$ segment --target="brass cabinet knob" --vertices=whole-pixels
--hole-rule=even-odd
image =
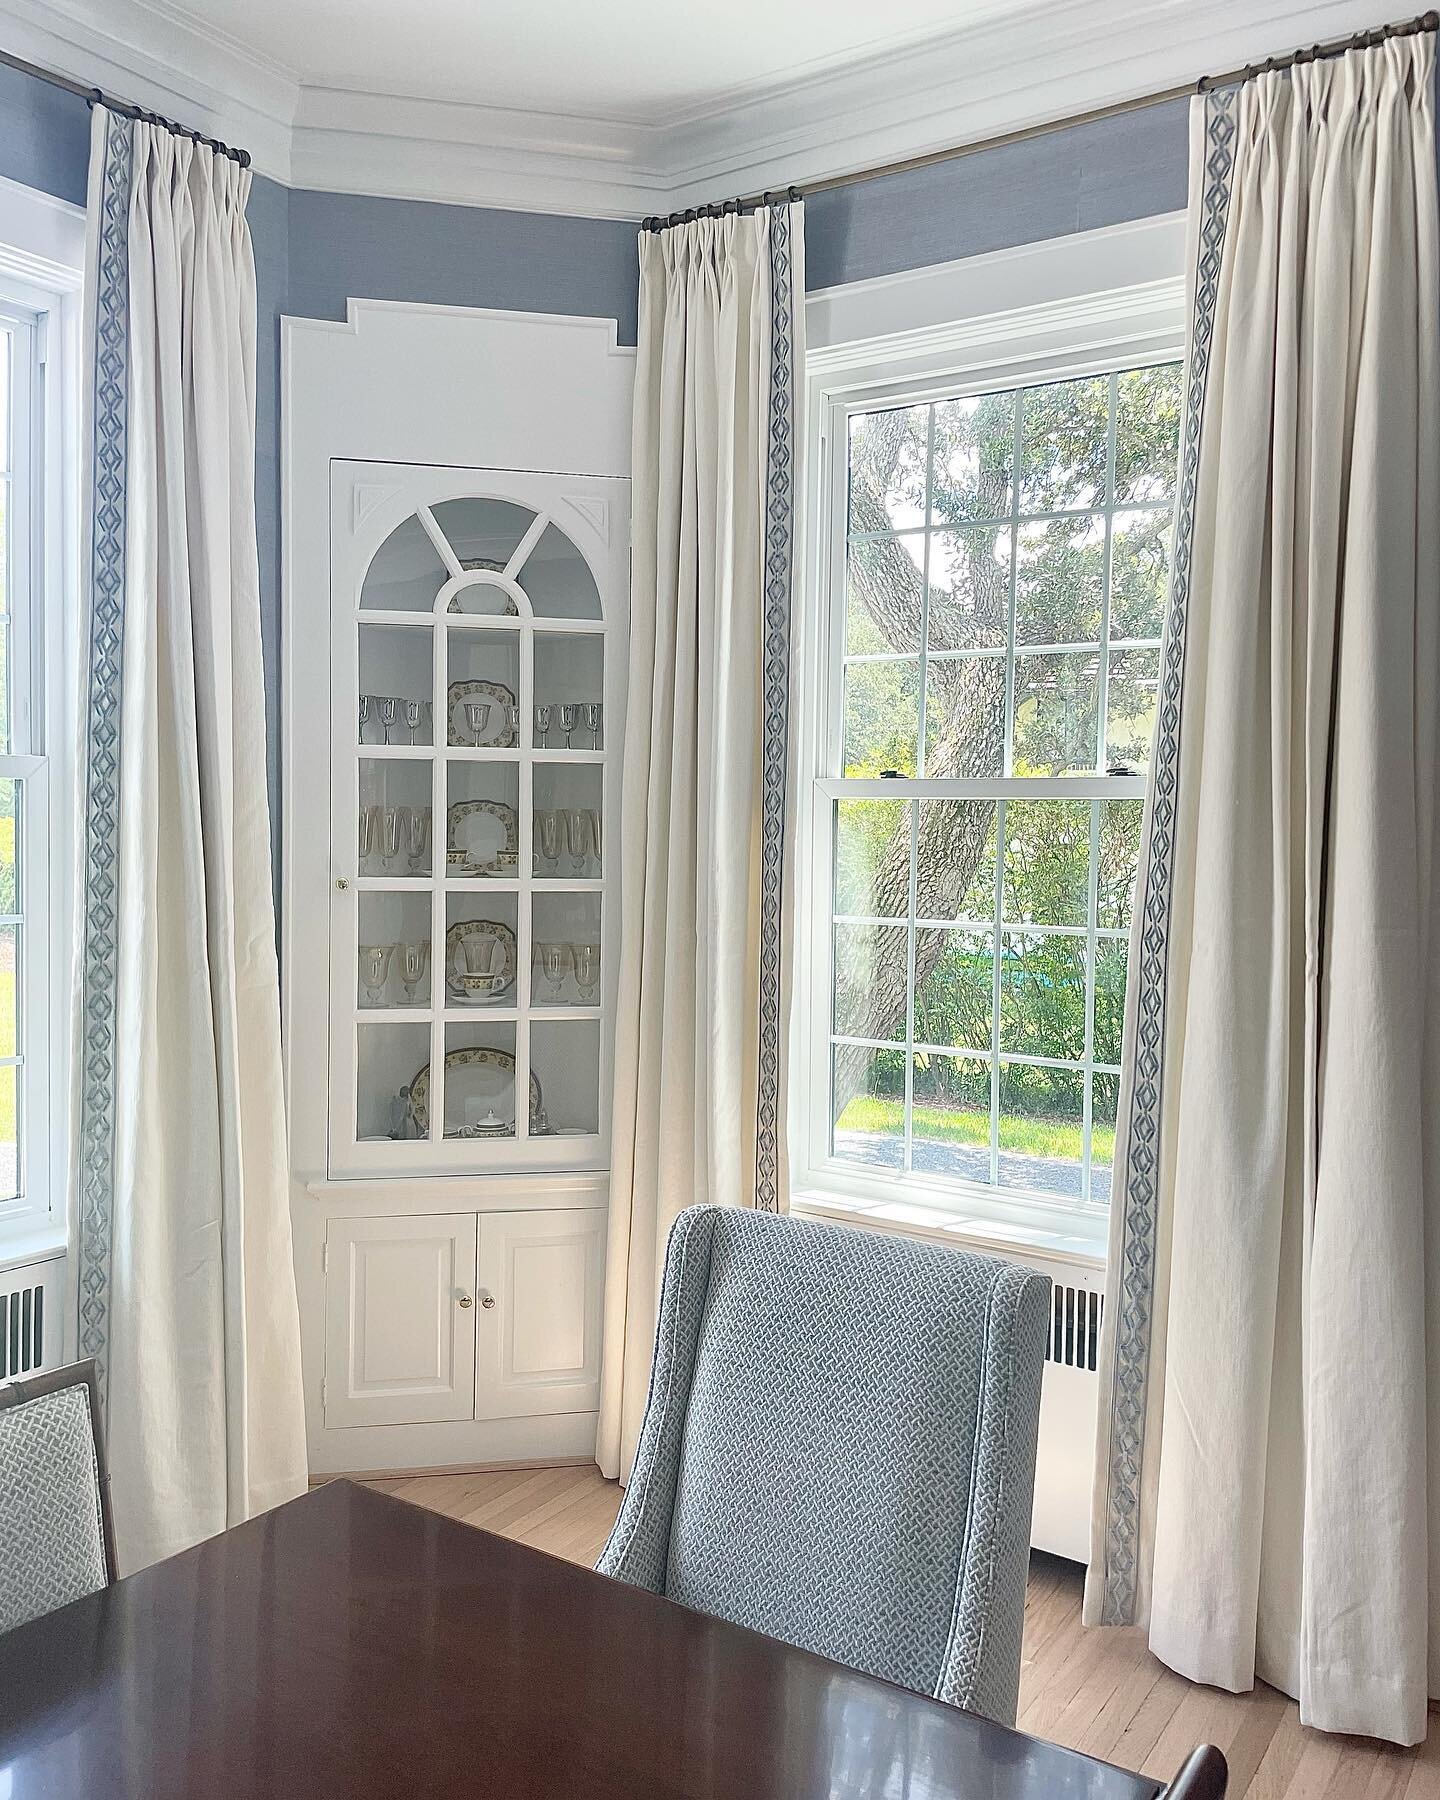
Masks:
[[[349,884],[348,879],[342,876],[336,878],[336,887],[338,891],[344,892],[348,890]]]
[[[462,1293],[458,1298],[458,1304],[463,1309],[468,1309],[472,1307],[473,1303],[472,1297],[467,1293]]]
[[[481,1305],[484,1310],[493,1310],[496,1304],[495,1296],[487,1291],[483,1291],[481,1295]]]

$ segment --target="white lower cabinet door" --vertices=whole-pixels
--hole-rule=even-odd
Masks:
[[[475,1214],[330,1219],[326,1239],[325,1423],[329,1427],[435,1422],[473,1418],[475,1407],[475,1285],[477,1238]]]
[[[605,1214],[602,1208],[482,1214],[479,1241],[476,1393],[475,1416],[480,1419],[591,1411],[598,1408]]]

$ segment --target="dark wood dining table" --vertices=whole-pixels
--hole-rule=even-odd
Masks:
[[[1154,1800],[1157,1784],[385,1495],[340,1480],[0,1638],[0,1790],[8,1800],[154,1800],[285,1796],[287,1800],[449,1800],[458,1795],[510,1800],[1045,1800]]]

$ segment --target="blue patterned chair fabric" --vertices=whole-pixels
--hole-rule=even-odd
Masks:
[[[902,1238],[723,1207],[697,1207],[679,1216],[669,1241],[649,1398],[633,1472],[615,1527],[597,1565],[601,1572],[1008,1724],[1015,1721],[1049,1280],[1014,1264]]]
[[[90,1409],[92,1391],[84,1380],[0,1407],[0,1633],[106,1587],[108,1580],[102,1489]]]

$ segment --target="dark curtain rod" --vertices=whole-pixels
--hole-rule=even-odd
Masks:
[[[1387,40],[1440,30],[1440,13],[1432,10],[1409,20],[1356,33],[1348,37],[1302,49],[1255,64],[1041,124],[1029,126],[886,164],[822,179],[788,191],[788,200],[795,200],[892,175],[907,173],[976,153],[1028,141],[1067,126],[1089,124],[1199,93],[1244,82],[1264,73],[1278,72],[1303,64],[1339,57],[1353,50],[1373,48]],[[655,232],[704,217],[717,218],[729,213],[747,214],[779,197],[768,192],[646,219],[641,229]]]
[[[116,114],[163,128],[173,134],[207,146],[217,154],[235,161],[243,168],[251,164],[249,151],[230,147],[216,139],[179,124],[141,106],[109,96],[97,87],[89,87],[62,75],[0,49],[0,63],[84,99],[92,108],[98,104]]]

